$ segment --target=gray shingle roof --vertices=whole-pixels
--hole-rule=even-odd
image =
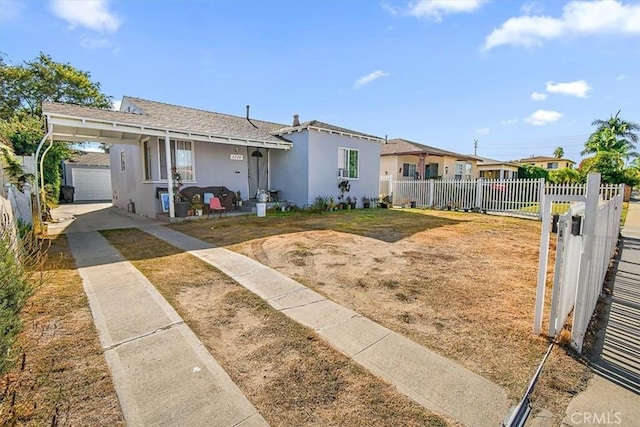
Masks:
[[[290,126],[279,129],[275,133],[279,135],[285,135],[285,134],[302,130],[312,128],[317,128],[340,133],[349,134],[360,137],[382,141],[383,139],[379,137],[372,135],[352,130],[329,124],[316,120],[312,120],[300,124],[299,126]]]
[[[106,153],[92,152],[77,152],[69,158],[67,162],[81,165],[104,166],[110,166],[110,155]]]
[[[358,137],[382,141],[379,137],[314,120],[306,122],[297,127],[291,127],[284,124],[259,120],[251,118],[249,122],[246,117],[236,116],[169,104],[127,96],[123,98],[123,105],[130,104],[135,107],[134,112],[105,110],[69,104],[43,102],[43,114],[54,113],[76,117],[83,117],[110,121],[133,125],[185,132],[269,142],[280,142],[287,141],[284,134],[314,127],[330,131],[348,134]]]
[[[423,154],[439,156],[448,156],[463,159],[474,160],[474,157],[453,152],[422,144],[399,138],[388,140],[387,144],[382,146],[381,155]]]
[[[270,134],[286,125],[251,119],[250,123],[245,117],[236,116],[158,102],[125,96],[123,102],[127,100],[140,109],[144,115],[156,120],[158,126],[170,127],[172,129],[195,132],[200,132],[214,135],[240,137],[248,139],[277,142],[282,141],[279,137]]]
[[[244,117],[234,116],[156,102],[144,100],[137,98],[123,97],[141,110],[143,114],[92,108],[69,104],[43,102],[43,114],[52,113],[78,117],[111,121],[126,124],[193,133],[198,133],[223,137],[230,137],[269,142],[283,142],[282,138],[272,135],[271,132],[285,125],[255,120],[251,120],[255,127]]]

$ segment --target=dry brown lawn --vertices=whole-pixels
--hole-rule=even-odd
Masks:
[[[170,227],[220,246],[225,246],[251,257],[295,279],[331,299],[364,315],[455,361],[507,389],[514,402],[520,398],[546,350],[548,340],[532,335],[532,328],[540,232],[540,222],[479,214],[414,210],[363,210],[317,214],[280,214],[259,218],[252,216],[177,224]],[[560,421],[570,398],[585,387],[589,371],[564,348],[554,349],[533,398],[535,407],[551,410]]]
[[[431,413],[398,392],[394,388],[361,368],[345,356],[330,347],[311,330],[291,320],[211,266],[186,253],[139,230],[114,230],[103,233],[113,245],[145,275],[179,313],[229,375],[272,426],[316,425],[445,426],[453,423]]]
[[[98,337],[83,288],[65,237],[61,235],[52,240],[44,268],[44,280],[29,299],[22,313],[23,329],[17,341],[20,356],[16,365],[7,375],[0,379],[0,425],[53,426],[124,426],[124,421]]]

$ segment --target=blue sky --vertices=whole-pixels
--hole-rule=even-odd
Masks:
[[[555,147],[562,146],[567,157],[577,161],[594,119],[605,119],[620,110],[623,119],[640,122],[640,1],[517,1],[449,0],[427,1],[305,0],[197,0],[117,1],[95,0],[22,1],[0,0],[0,50],[13,65],[35,58],[40,51],[89,73],[115,101],[126,95],[242,116],[248,103],[253,117],[288,124],[296,112],[302,121],[315,119],[378,136],[399,137],[463,153],[473,153],[474,140],[478,140],[478,155],[505,160],[552,153]]]

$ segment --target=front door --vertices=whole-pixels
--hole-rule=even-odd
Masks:
[[[259,191],[261,190],[268,191],[268,149],[253,148],[249,146],[248,151],[248,168],[249,190],[249,198],[256,198]]]

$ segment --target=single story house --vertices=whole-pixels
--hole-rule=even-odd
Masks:
[[[435,178],[465,180],[478,178],[477,161],[476,157],[457,153],[399,138],[389,140],[382,147],[380,165],[380,177],[390,177],[394,180],[421,179],[433,179]]]
[[[519,167],[518,164],[510,162],[506,162],[478,156],[474,156],[478,159],[477,166],[480,178],[495,180],[497,179],[502,180],[504,179],[509,180],[518,178],[518,171]]]
[[[551,157],[545,156],[531,156],[531,157],[518,160],[513,163],[526,164],[536,166],[548,170],[556,170],[566,168],[574,168],[575,162],[571,160],[562,158]]]
[[[381,138],[314,120],[301,123],[296,115],[290,125],[257,120],[250,117],[248,105],[245,117],[207,111],[125,96],[118,111],[104,110],[59,103],[43,103],[43,114],[46,120],[48,137],[56,140],[105,142],[109,145],[113,205],[125,209],[134,202],[137,213],[152,217],[162,213],[166,207],[169,217],[175,217],[175,184],[179,179],[184,187],[223,187],[234,192],[239,191],[243,200],[255,198],[260,191],[270,192],[278,198],[302,206],[313,203],[318,196],[339,195],[339,180],[349,180],[351,197],[377,194],[380,150],[384,142]],[[166,206],[161,203],[161,192],[168,193]]]
[[[65,186],[74,186],[74,201],[111,201],[112,193],[110,163],[110,155],[107,153],[91,152],[77,152],[68,159],[62,161],[62,184]]]

